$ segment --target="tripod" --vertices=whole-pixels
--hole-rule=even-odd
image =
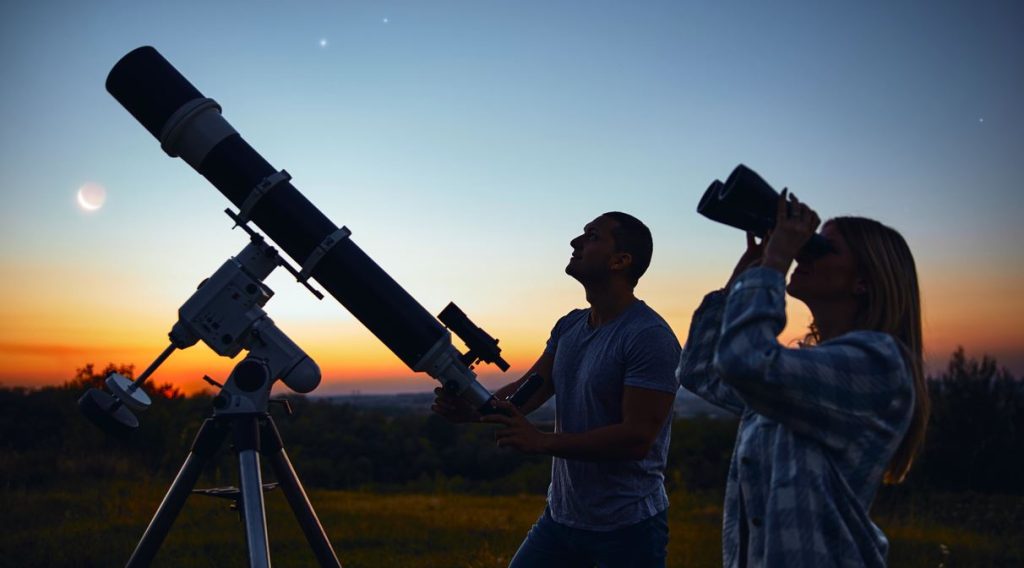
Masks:
[[[240,473],[240,501],[251,568],[270,567],[270,559],[259,457],[261,453],[269,459],[281,488],[320,566],[342,568],[339,561],[288,457],[273,419],[265,409],[255,413],[217,413],[204,421],[194,441],[189,454],[169,489],[127,564],[128,568],[149,566],[202,472],[230,434],[238,456]]]

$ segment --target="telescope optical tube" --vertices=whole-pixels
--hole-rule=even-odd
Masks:
[[[474,373],[458,360],[459,354],[451,344],[450,333],[346,235],[323,244],[339,229],[292,185],[285,171],[279,172],[254,150],[220,114],[220,105],[205,97],[154,48],[146,45],[130,52],[114,65],[107,78],[106,89],[157,139],[168,156],[180,157],[201,174],[300,265],[318,257],[309,274],[414,371],[427,371],[450,390],[467,398],[477,408],[491,402],[492,395],[476,381]],[[266,191],[254,195],[254,189],[260,186]]]

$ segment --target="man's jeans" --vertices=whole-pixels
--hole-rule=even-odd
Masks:
[[[666,551],[668,539],[667,510],[636,524],[610,531],[594,531],[574,528],[554,522],[547,507],[543,514],[531,529],[510,564],[509,568],[609,568],[664,568],[666,564]]]

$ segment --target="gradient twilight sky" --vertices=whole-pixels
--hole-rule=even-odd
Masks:
[[[709,182],[745,162],[778,188],[786,186],[826,217],[844,214],[872,216],[902,231],[915,252],[923,293],[926,353],[932,370],[941,369],[958,343],[975,357],[987,352],[1019,374],[1024,373],[1024,190],[1020,174],[1024,151],[1024,4],[1012,1],[744,2],[471,1],[339,2],[5,1],[0,8],[0,196],[0,385],[60,384],[85,363],[133,363],[140,371],[163,349],[177,310],[196,285],[248,242],[222,212],[229,202],[184,162],[167,158],[155,140],[104,89],[105,76],[120,56],[141,45],[153,45],[203,93],[221,103],[226,118],[273,166],[290,171],[294,185],[334,222],[352,228],[354,240],[433,314],[452,300],[501,342],[514,379],[536,359],[556,318],[585,303],[581,286],[563,274],[571,238],[602,211],[624,210],[646,221],[655,236],[655,259],[636,292],[667,319],[684,342],[691,314],[704,293],[723,284],[743,247],[743,234],[697,216],[694,205]],[[436,383],[412,373],[330,296],[318,302],[280,269],[267,280],[277,294],[265,308],[276,323],[319,363],[326,377],[319,394],[428,390]],[[200,345],[173,356],[153,378],[195,391],[204,373],[224,380],[233,364]],[[89,181],[106,187],[106,204],[89,213],[76,206],[76,190]],[[798,336],[810,320],[806,309],[791,301],[785,340]]]

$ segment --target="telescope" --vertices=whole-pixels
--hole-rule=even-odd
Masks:
[[[144,410],[152,403],[141,387],[148,377],[175,351],[203,342],[219,355],[232,358],[244,350],[248,353],[235,367],[223,385],[206,376],[205,381],[221,389],[213,401],[214,415],[203,422],[188,455],[127,564],[131,568],[149,566],[205,467],[228,439],[238,455],[240,487],[194,491],[233,499],[243,521],[251,568],[269,568],[271,560],[262,491],[280,486],[321,567],[341,568],[337,556],[287,455],[268,406],[283,401],[269,399],[271,385],[278,380],[297,393],[309,393],[319,385],[322,373],[316,363],[278,328],[263,309],[273,292],[263,281],[277,266],[284,266],[320,300],[324,296],[308,282],[313,279],[345,307],[413,371],[428,373],[450,393],[461,397],[482,414],[497,412],[492,394],[475,379],[474,366],[484,361],[508,370],[497,341],[451,302],[436,319],[352,241],[350,229],[335,225],[293,186],[288,171],[275,169],[243,139],[222,116],[219,104],[205,97],[151,46],[133,50],[114,65],[107,78],[106,89],[156,138],[169,157],[180,157],[208,180],[239,210],[226,209],[230,218],[250,236],[250,243],[205,280],[179,310],[178,319],[168,335],[171,343],[135,381],[116,373],[106,379],[110,394],[91,388],[78,402],[86,416],[107,430],[124,431],[139,426],[131,410]],[[544,381],[532,375],[511,399],[521,405]],[[268,457],[278,482],[263,485],[259,456]],[[299,266],[292,266],[248,224],[254,223]],[[452,343],[452,332],[463,340],[468,350],[461,354]]]
[[[306,285],[313,278],[408,366],[413,371],[427,373],[454,395],[462,397],[482,413],[492,413],[493,395],[477,381],[473,366],[481,362],[492,363],[504,371],[510,367],[499,354],[498,341],[471,322],[459,308],[451,303],[439,316],[445,327],[353,242],[349,228],[337,226],[295,188],[287,171],[274,168],[221,116],[221,108],[213,99],[205,97],[154,48],[146,45],[130,52],[114,65],[107,78],[106,90],[160,142],[161,147],[170,157],[180,157],[203,176],[239,209],[235,219],[237,225],[255,224],[302,268],[293,271],[298,281]],[[463,354],[452,345],[451,331],[460,336],[469,350]]]
[[[733,170],[724,183],[717,179],[712,182],[699,201],[697,212],[710,219],[751,233],[762,238],[775,226],[779,195],[767,182],[751,169],[741,163]],[[814,233],[799,253],[803,258],[814,259],[832,251],[832,247],[824,237]]]

